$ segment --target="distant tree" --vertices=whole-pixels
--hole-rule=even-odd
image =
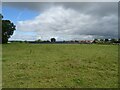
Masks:
[[[47,42],[50,42],[48,39]]]
[[[116,38],[115,40],[114,38],[110,40],[113,44],[114,43],[116,42]]]
[[[25,39],[24,43],[28,43],[27,39],[26,41]]]
[[[7,43],[9,38],[11,37],[11,34],[12,36],[15,29],[16,31],[15,26],[10,20],[2,20],[3,17],[0,13],[0,18],[2,21],[2,43]]]
[[[63,42],[66,42],[64,39]]]
[[[78,40],[75,40],[75,42],[78,42]]]
[[[106,42],[107,42],[110,40],[108,39],[103,40]]]
[[[103,40],[105,39],[100,39],[101,42],[105,41]]]
[[[43,40],[39,39],[34,42],[43,42],[41,41]]]
[[[118,43],[120,43],[120,37],[118,40]]]
[[[51,42],[56,42],[56,39],[55,38],[51,38]]]

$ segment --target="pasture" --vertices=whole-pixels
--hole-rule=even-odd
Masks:
[[[3,44],[2,47],[3,51],[2,52],[3,55],[2,60],[3,81],[2,79],[3,88],[117,88],[118,86],[118,46],[116,45],[106,45],[86,44],[36,44],[12,43],[10,44]]]

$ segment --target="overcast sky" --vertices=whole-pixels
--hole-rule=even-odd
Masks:
[[[57,39],[58,40],[91,40],[95,38],[117,38],[118,36],[118,3],[116,2],[55,2],[49,2],[51,3],[43,2],[17,2],[4,2],[3,5],[3,13],[4,19],[8,19],[12,20],[15,24],[16,26],[16,30],[14,34],[11,38],[10,40],[37,40],[35,39],[49,40],[53,37]]]

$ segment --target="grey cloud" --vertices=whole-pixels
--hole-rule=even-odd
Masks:
[[[52,3],[38,2],[3,2],[2,6],[3,5],[4,6],[13,7],[17,9],[24,9],[33,10],[38,12],[39,11],[43,11],[43,10],[51,7],[52,5]]]
[[[59,40],[63,40],[64,39],[68,40],[75,39],[92,39],[97,37],[100,38],[117,38],[118,30],[118,6],[117,2],[78,2],[65,2],[53,3],[55,2],[49,3],[42,2],[38,3],[31,3],[29,2],[19,3],[15,2],[17,3],[3,3],[3,5],[8,6],[14,7],[20,9],[25,8],[31,10],[35,10],[36,12],[40,12],[40,15],[39,15],[32,20],[20,21],[18,21],[17,26],[18,29],[22,31],[28,31],[26,30],[34,31],[38,33],[38,38],[47,39],[52,38],[50,37],[55,37]],[[28,27],[27,29],[25,28]]]
[[[118,3],[116,2],[3,2],[3,6],[8,6],[22,9],[23,8],[30,9],[28,10],[42,11],[54,6],[62,6],[66,8],[71,8],[76,10],[82,12],[90,14],[105,15],[111,14],[115,13],[113,14],[117,13],[118,7]]]
[[[37,12],[42,12],[54,6],[54,7],[57,6],[62,6],[67,9],[70,8],[71,8],[78,11],[79,12],[86,14],[90,14],[94,16],[92,17],[96,17],[107,16],[111,14],[119,15],[118,14],[118,2],[3,2],[3,4],[1,5],[6,6],[13,7],[18,9],[22,9],[22,10],[24,9],[33,10]]]

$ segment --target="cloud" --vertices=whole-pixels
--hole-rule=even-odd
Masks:
[[[41,12],[46,10],[54,6],[62,6],[66,8],[72,8],[78,11],[91,14],[104,15],[111,14],[112,12],[112,14],[117,12],[118,8],[118,2],[3,2],[2,5],[5,6],[13,7],[19,9],[23,9],[21,10],[25,9],[32,10],[39,12],[37,11]]]
[[[41,11],[39,15],[33,19],[32,20],[18,21],[17,25],[17,29],[23,31],[33,31],[37,33],[36,37],[44,40],[48,40],[52,37],[58,38],[56,39],[59,40],[73,40],[78,39],[76,40],[85,39],[101,38],[113,38],[117,37],[118,25],[117,19],[118,21],[116,5],[115,3],[108,3],[108,8],[104,2],[102,5],[98,5],[98,3],[88,3],[82,4],[84,3],[75,4],[77,3],[72,3],[68,5],[68,3],[65,3],[64,6],[62,2],[61,4],[56,3],[56,4],[48,8]],[[87,7],[83,6],[83,5],[87,4],[89,6]],[[82,6],[80,6],[81,4]],[[103,9],[102,7],[103,6]],[[89,7],[91,8],[88,8]]]
[[[19,40],[23,41],[28,40],[29,41],[33,40],[37,40],[36,33],[32,32],[28,32],[30,33],[24,31],[22,32],[18,30],[15,31],[13,37],[12,35],[10,39],[9,37],[9,40]]]
[[[50,38],[54,37],[58,40],[77,40],[84,39],[103,38],[117,38],[118,34],[118,3],[116,2],[18,2],[20,3],[16,2],[9,3],[11,2],[7,2],[3,3],[3,6],[7,6],[12,7],[23,10],[30,10],[35,11],[40,13],[39,15],[30,20],[18,21],[16,25],[17,26],[17,30],[23,32],[34,32],[38,34],[36,35],[19,35],[19,33],[16,33],[13,37],[13,39],[18,37],[24,39],[24,37],[27,39],[37,39],[41,38],[43,40],[50,40]]]

